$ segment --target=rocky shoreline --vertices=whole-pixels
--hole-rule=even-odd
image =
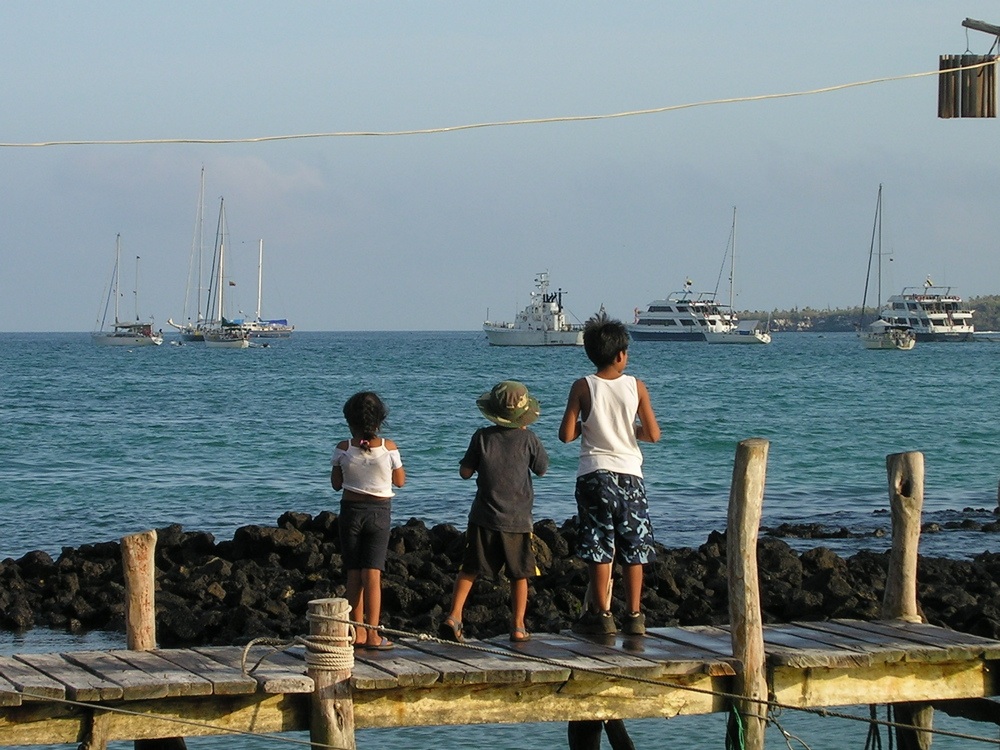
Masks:
[[[289,512],[281,516],[276,526],[248,526],[238,529],[231,540],[217,542],[211,534],[171,526],[157,530],[157,637],[162,646],[240,645],[256,637],[286,638],[308,632],[305,614],[309,600],[344,594],[336,513],[309,514]],[[78,632],[93,630],[124,631],[124,582],[119,543],[109,542],[64,549],[57,559],[40,550],[0,562],[0,628],[17,632],[39,627]],[[862,551],[844,559],[822,546],[798,554],[779,538],[764,535],[757,546],[765,622],[835,618],[878,619],[889,554]],[[393,527],[383,587],[383,626],[404,631],[434,633],[446,613],[463,546],[463,532],[450,524],[429,528],[417,519]],[[647,567],[643,602],[649,626],[714,625],[728,622],[725,536],[714,531],[700,548],[657,549],[658,559]],[[920,604],[929,623],[1000,640],[1000,554],[982,553],[969,561],[921,557],[918,574]],[[540,577],[532,581],[527,619],[530,630],[554,632],[568,628],[580,613],[587,577],[585,565],[572,555],[576,537],[575,518],[560,524],[548,519],[535,524]],[[477,580],[464,615],[467,636],[482,638],[508,632],[509,588],[505,581]],[[777,533],[802,536],[812,530],[784,528]],[[620,598],[615,600],[615,616],[623,614]]]

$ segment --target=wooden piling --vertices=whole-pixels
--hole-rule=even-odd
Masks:
[[[892,543],[882,611],[883,617],[911,622],[923,622],[917,598],[917,564],[924,486],[924,455],[918,451],[888,455],[886,461],[892,528]],[[929,731],[933,725],[933,708],[927,703],[894,703],[895,721],[906,726],[895,729],[899,750],[929,750],[933,736]]]
[[[121,549],[126,596],[125,611],[127,647],[131,650],[151,650],[156,648],[155,615],[155,550],[157,535],[155,529],[127,536],[121,539]]]
[[[310,739],[314,747],[335,747],[351,750],[355,748],[355,726],[351,679],[353,655],[348,622],[351,609],[347,601],[339,597],[309,601],[307,617],[310,623],[310,638],[312,642],[307,648],[307,675],[313,679],[315,687],[311,697]]]
[[[758,438],[752,438],[738,443],[734,465],[728,511],[727,544],[727,559],[729,583],[729,607],[733,655],[743,666],[734,679],[734,692],[743,697],[735,701],[735,709],[742,724],[742,746],[748,750],[763,750],[768,697],[757,563],[757,541],[762,509],[769,441]],[[736,716],[730,718],[728,731],[731,739],[736,739]]]

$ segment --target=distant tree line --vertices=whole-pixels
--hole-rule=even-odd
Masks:
[[[753,319],[766,320],[770,317],[770,331],[826,332],[847,332],[854,331],[861,320],[862,312],[860,307],[821,310],[808,307],[788,310],[774,310],[769,313],[760,311],[745,311],[737,313],[742,320]],[[977,331],[1000,331],[1000,295],[985,295],[965,300],[968,307],[974,310],[973,322]],[[866,322],[870,322],[877,312],[869,308],[866,312]]]

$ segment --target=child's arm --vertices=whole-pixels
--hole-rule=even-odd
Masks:
[[[660,428],[652,408],[648,390],[642,381],[637,380],[637,391],[639,399],[637,414],[639,421],[635,432],[637,440],[653,443],[657,442],[661,436]]]
[[[581,378],[574,382],[570,391],[567,404],[559,430],[559,440],[565,443],[571,442],[581,435],[582,430],[581,419],[586,417],[586,411],[589,407],[589,388],[585,379]]]
[[[460,464],[459,471],[460,477],[463,479],[470,479],[474,475],[475,471],[474,469],[464,464]]]
[[[330,478],[332,488],[336,491],[340,491],[343,487],[343,470],[339,465],[335,464],[332,466]],[[341,441],[336,447],[337,450],[346,451],[349,446],[349,441]]]
[[[405,480],[405,468],[401,466],[392,469],[391,478],[392,485],[398,488],[404,486]],[[387,450],[391,451],[399,449],[393,441],[384,439],[384,443]]]

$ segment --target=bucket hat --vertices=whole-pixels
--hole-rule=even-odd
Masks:
[[[502,381],[494,386],[490,391],[483,394],[477,399],[477,406],[487,419],[501,426],[508,427],[523,427],[532,423],[539,417],[540,409],[538,401],[530,395],[526,386],[519,381]]]

